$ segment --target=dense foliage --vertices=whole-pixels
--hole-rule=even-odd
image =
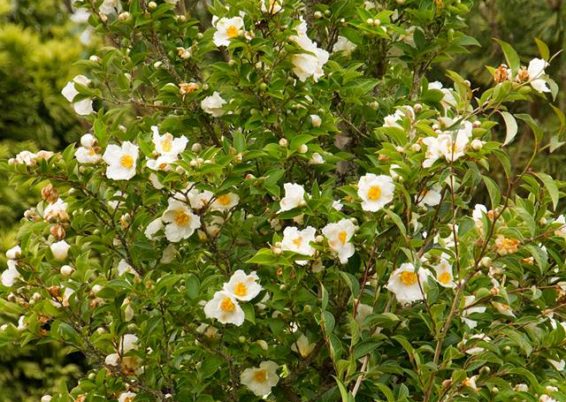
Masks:
[[[45,396],[43,401],[206,401],[269,400],[506,401],[515,399],[548,402],[566,399],[565,375],[566,221],[560,214],[563,183],[532,167],[542,153],[560,150],[563,129],[547,135],[532,115],[515,108],[537,104],[564,126],[564,115],[554,104],[559,88],[548,74],[555,56],[542,40],[536,57],[521,57],[509,43],[498,40],[502,59],[486,68],[491,80],[480,89],[456,71],[445,71],[440,82],[430,80],[447,63],[478,45],[463,23],[475,2],[458,0],[336,1],[325,2],[236,0],[217,1],[209,5],[179,1],[76,1],[91,13],[89,22],[110,43],[80,65],[83,72],[60,89],[91,130],[62,152],[22,152],[1,166],[13,176],[13,185],[41,185],[42,202],[25,212],[18,234],[18,245],[7,251],[8,267],[2,274],[3,308],[20,316],[18,322],[2,326],[1,345],[23,345],[55,340],[85,354],[93,369],[76,384]],[[508,150],[524,136],[532,137],[529,158],[514,159]]]

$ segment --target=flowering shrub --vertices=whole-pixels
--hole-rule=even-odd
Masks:
[[[47,401],[104,401],[325,400],[450,401],[565,400],[565,259],[566,221],[559,213],[562,183],[530,168],[534,156],[559,149],[565,115],[553,108],[563,125],[552,141],[529,114],[515,112],[516,105],[553,102],[558,87],[544,71],[553,56],[540,41],[540,57],[524,63],[508,42],[499,42],[506,60],[490,68],[494,85],[482,94],[455,72],[447,71],[448,83],[426,81],[430,69],[477,42],[463,33],[462,19],[472,2],[456,0],[376,2],[336,1],[312,4],[294,0],[229,0],[204,7],[180,1],[76,1],[91,12],[90,21],[110,45],[82,64],[85,72],[63,88],[63,94],[93,128],[76,144],[59,153],[21,153],[8,163],[16,183],[44,183],[42,203],[27,211],[1,280],[8,296],[3,305],[21,314],[18,324],[3,325],[0,341],[15,344],[55,339],[82,351],[92,363],[91,373],[72,389],[43,397]],[[514,176],[507,148],[518,132],[518,124],[529,126],[535,143],[531,157]]]

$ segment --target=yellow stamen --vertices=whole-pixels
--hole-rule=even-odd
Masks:
[[[131,155],[125,154],[120,159],[120,165],[125,168],[128,169],[132,168],[134,164],[134,159]]]
[[[342,244],[343,245],[345,245],[347,241],[347,235],[346,231],[342,231],[338,233],[338,238]]]
[[[302,243],[302,236],[301,238],[300,236],[296,238],[291,241],[295,244],[295,246],[300,247]]]
[[[234,294],[240,297],[246,296],[248,292],[248,290],[246,284],[242,282],[239,282],[235,285],[234,290]]]
[[[407,271],[405,271],[400,274],[400,279],[403,284],[407,286],[409,286],[413,285],[418,282],[417,281],[417,277],[416,273]]]
[[[223,206],[227,206],[229,205],[231,201],[231,197],[227,194],[226,194],[219,196],[217,199],[218,203],[222,205]]]
[[[174,220],[175,222],[178,226],[185,226],[189,224],[190,222],[190,217],[186,212],[182,210],[179,210],[175,212]]]
[[[367,193],[367,196],[369,200],[374,201],[378,201],[381,196],[381,190],[380,186],[374,185],[375,186],[371,186]]]
[[[224,297],[221,302],[220,305],[220,309],[225,312],[230,313],[234,312],[236,308],[236,307],[231,298],[229,297]]]
[[[261,370],[256,370],[254,373],[254,378],[255,382],[263,383],[267,381],[267,373],[265,369],[259,369]]]
[[[161,146],[164,152],[170,152],[172,149],[172,141],[173,139],[171,135],[169,134],[165,134],[164,137],[165,137],[161,142]]]
[[[451,279],[451,274],[448,272],[442,272],[438,277],[439,282],[443,284],[447,284],[450,283]]]
[[[228,37],[230,38],[234,38],[238,36],[239,36],[239,30],[236,26],[232,25],[231,25],[227,28],[226,32]]]

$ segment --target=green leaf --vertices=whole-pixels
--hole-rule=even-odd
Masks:
[[[535,173],[536,175],[543,183],[550,196],[553,205],[553,209],[556,210],[560,196],[559,192],[558,187],[554,179],[550,176],[544,173]]]
[[[550,52],[548,47],[545,42],[535,37],[535,41],[540,54],[543,59],[548,61],[550,57]]]
[[[518,71],[520,67],[520,59],[517,53],[510,44],[498,39],[494,39],[500,46],[503,52],[508,66],[514,71]]]
[[[513,115],[507,112],[504,111],[500,112],[500,113],[504,120],[506,125],[506,135],[505,140],[503,144],[504,146],[512,142],[516,135],[518,130],[518,128],[516,120],[513,116]]]
[[[499,205],[501,197],[499,187],[495,181],[489,177],[482,175],[482,178],[487,188],[491,203],[491,208],[493,209],[497,207]]]

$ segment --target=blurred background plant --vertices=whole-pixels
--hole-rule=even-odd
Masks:
[[[447,69],[454,70],[472,82],[472,87],[488,88],[493,79],[486,66],[496,67],[505,62],[500,46],[492,39],[496,38],[511,43],[520,55],[524,56],[522,62],[526,66],[531,59],[540,56],[537,44],[533,38],[537,38],[547,44],[551,55],[556,55],[546,72],[555,80],[560,89],[556,103],[562,111],[566,112],[566,94],[563,90],[566,86],[566,9],[566,0],[545,0],[541,1],[521,0],[481,0],[476,2],[472,11],[468,16],[468,35],[478,40],[482,46],[471,48],[471,54],[459,57],[447,63]],[[537,102],[529,104],[529,110],[513,110],[517,112],[526,112],[535,118],[545,132],[555,136],[557,144],[563,141],[566,127],[557,117],[555,112],[547,105],[543,108]],[[550,153],[548,148],[537,157],[532,169],[543,171],[557,179],[566,180],[566,172],[563,168],[566,158],[565,148],[561,147]],[[517,138],[510,151],[514,158],[514,165],[518,166],[529,157],[532,150],[532,136],[527,125],[520,125]],[[442,81],[445,71],[439,71],[437,77]]]
[[[67,102],[60,94],[61,89],[76,73],[74,63],[81,58],[88,57],[94,44],[89,31],[85,29],[85,15],[73,14],[70,3],[56,0],[0,0],[0,111],[0,159],[6,159],[25,149],[33,151],[41,149],[56,150],[77,139],[84,129]],[[79,376],[83,362],[81,357],[70,353],[68,349],[52,344],[14,349],[13,345],[4,343],[0,340],[0,401],[37,401],[46,391],[58,389]],[[39,200],[38,188],[13,188],[5,174],[0,174],[0,266],[6,266],[4,251],[15,244],[14,225],[21,217],[25,209]],[[17,316],[0,307],[0,322],[17,322]]]

